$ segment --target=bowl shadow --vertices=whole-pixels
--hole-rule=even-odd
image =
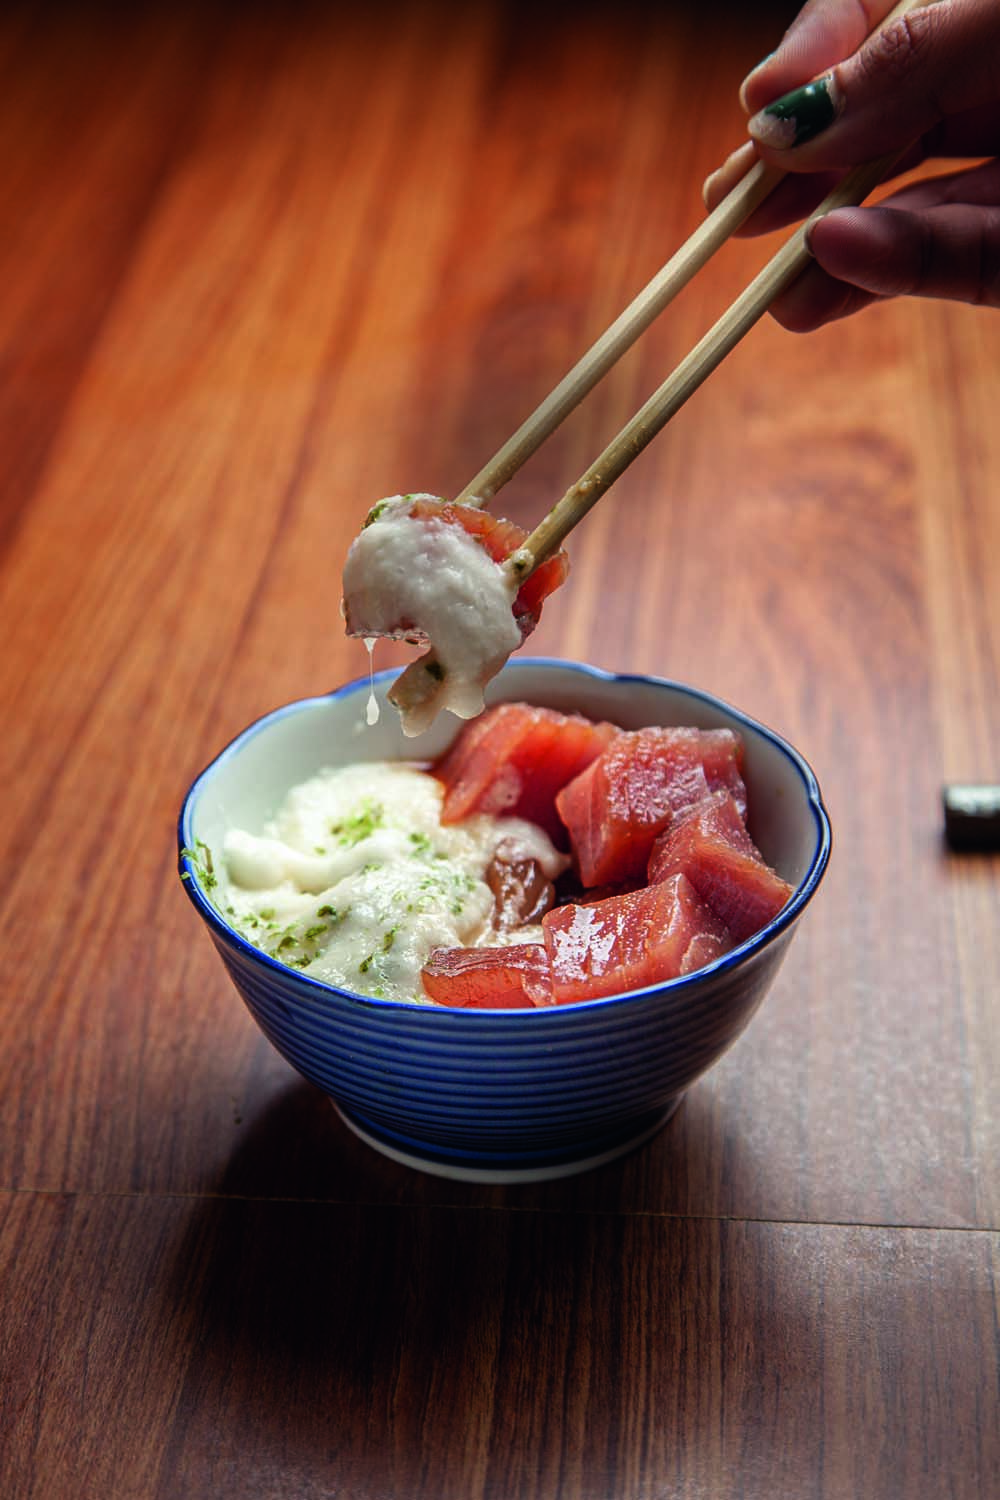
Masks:
[[[710,1461],[715,1442],[705,1401],[689,1401],[692,1390],[720,1383],[727,1359],[726,1263],[756,1226],[643,1210],[642,1157],[649,1151],[658,1172],[672,1161],[682,1182],[692,1135],[670,1123],[656,1142],[627,1160],[579,1177],[516,1189],[446,1181],[412,1171],[374,1152],[349,1134],[319,1091],[297,1082],[260,1113],[222,1173],[216,1195],[194,1200],[163,1288],[168,1317],[181,1306],[197,1332],[179,1406],[183,1422],[164,1469],[166,1492],[182,1492],[193,1477],[237,1460],[243,1473],[279,1465],[294,1490],[296,1470],[337,1476],[334,1493],[449,1497],[517,1493],[528,1472],[550,1472],[570,1494],[578,1477],[614,1493],[618,1449],[637,1411],[657,1429],[644,1442],[682,1441],[697,1463]],[[773,1322],[793,1348],[818,1336],[803,1326],[794,1299],[773,1288],[756,1313],[764,1348]]]

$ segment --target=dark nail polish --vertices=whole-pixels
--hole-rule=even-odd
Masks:
[[[830,74],[788,93],[761,110],[749,124],[750,133],[763,144],[781,149],[798,146],[816,137],[834,121],[838,112],[833,78]]]

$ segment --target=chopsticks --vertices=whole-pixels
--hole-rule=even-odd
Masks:
[[[520,582],[562,544],[568,534],[740,341],[811,260],[806,241],[812,223],[835,208],[861,203],[901,159],[902,151],[857,167],[827,196],[575,484],[571,486],[506,564]],[[469,484],[455,497],[456,502],[483,507],[541,445],[787,174],[758,161]],[[899,16],[935,0],[900,0],[883,21],[883,26]]]
[[[568,534],[764,314],[780,292],[790,285],[809,263],[808,232],[817,219],[836,208],[861,203],[906,153],[900,150],[852,170],[803,223],[578,480],[503,565],[509,579],[518,586],[562,544]],[[471,482],[455,498],[457,503],[483,507],[534,452],[787,174],[758,161]],[[388,697],[400,710],[434,694],[442,676],[433,646],[390,687]],[[936,0],[900,0],[883,21],[882,26],[902,15]]]
[[[475,477],[455,498],[456,503],[484,506],[545,441],[699,271],[748,218],[786,174],[782,170],[758,161],[626,308]]]
[[[797,278],[812,259],[806,244],[809,228],[822,216],[833,209],[859,203],[880,183],[903,153],[894,153],[855,169],[826,197],[675,369],[574,485],[562,497],[506,564],[520,582],[527,578],[537,565],[551,555],[621,474],[759,320],[777,296]]]

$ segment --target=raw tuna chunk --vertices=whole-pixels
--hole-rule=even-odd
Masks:
[[[683,728],[650,728],[619,733],[597,759],[557,794],[556,807],[568,831],[580,879],[586,887],[630,880],[645,875],[653,843],[679,810],[702,799],[715,789],[729,790],[742,812],[746,809],[746,793],[741,774],[742,742],[732,731]]]
[[[524,944],[485,948],[436,949],[422,972],[424,987],[428,995],[439,1004],[463,1008],[520,1008],[552,1003],[546,949],[540,944]]]
[[[445,824],[461,821],[474,813],[516,816],[535,822],[565,849],[566,833],[555,807],[556,793],[599,755],[618,731],[612,725],[525,704],[501,704],[486,710],[463,731],[432,769],[446,787],[442,817]]]
[[[671,826],[657,839],[650,857],[648,876],[651,883],[673,880],[683,873],[707,905],[725,923],[737,944],[747,939],[773,919],[790,898],[794,889],[766,864],[747,832],[739,807],[730,793],[721,791],[677,815]]]
[[[640,988],[686,974],[722,955],[733,946],[732,938],[719,918],[705,905],[684,875],[676,875],[666,882],[594,903],[556,907],[542,921],[549,962],[554,1003],[580,1001]]]

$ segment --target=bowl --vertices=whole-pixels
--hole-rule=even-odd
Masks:
[[[436,1175],[477,1181],[516,1182],[564,1176],[602,1164],[638,1146],[662,1127],[691,1085],[732,1045],[761,1004],[827,864],[832,835],[816,778],[801,755],[775,732],[705,692],[671,681],[608,672],[569,661],[523,658],[510,661],[488,688],[487,702],[524,701],[613,721],[627,729],[659,724],[733,728],[743,736],[751,832],[765,859],[794,887],[794,895],[773,921],[743,944],[696,973],[638,991],[550,1008],[518,1010],[470,1010],[375,999],[332,987],[272,960],[230,928],[186,852],[199,842],[218,850],[229,827],[259,830],[292,786],[325,766],[366,759],[430,759],[442,751],[462,726],[448,714],[417,739],[405,739],[385,695],[396,673],[376,673],[372,685],[381,710],[377,725],[367,726],[368,675],[330,694],[282,706],[245,729],[199,776],[186,795],[179,821],[180,864],[185,888],[254,1020],[290,1065],[329,1096],[349,1128],[383,1154]]]

